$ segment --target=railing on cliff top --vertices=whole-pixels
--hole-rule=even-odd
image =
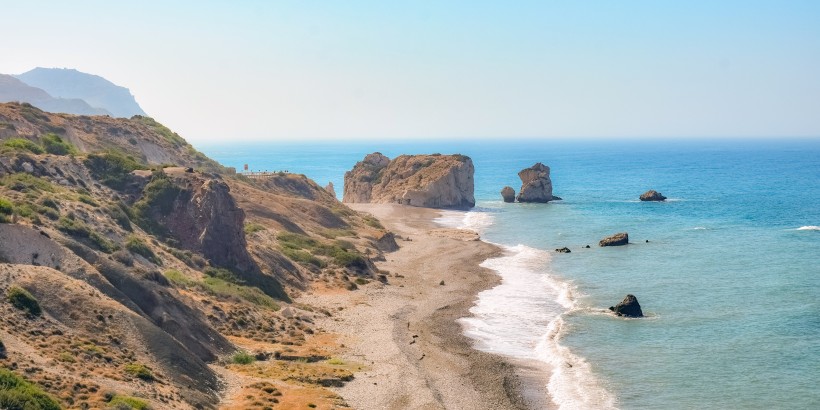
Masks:
[[[273,172],[265,171],[244,171],[239,174],[249,178],[260,179],[269,178],[277,175],[282,176],[289,173],[286,171],[271,171]]]

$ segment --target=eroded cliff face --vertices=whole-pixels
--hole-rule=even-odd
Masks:
[[[344,180],[344,192],[343,203],[397,203],[411,206],[437,208],[470,208],[475,205],[474,190],[474,168],[471,158],[461,155],[402,155],[392,160],[377,152],[366,156],[363,161],[357,163],[351,171],[346,172]]]

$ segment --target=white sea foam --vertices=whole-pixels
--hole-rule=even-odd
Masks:
[[[495,270],[501,277],[501,284],[479,294],[476,303],[470,310],[472,316],[460,319],[465,334],[473,340],[476,349],[532,362],[541,362],[551,376],[546,387],[552,401],[562,409],[591,408],[607,409],[616,407],[614,396],[600,385],[589,364],[560,343],[566,327],[563,316],[578,309],[571,284],[549,274],[550,253],[523,245],[511,247],[505,247],[505,255],[484,261],[481,266]],[[492,213],[486,212],[461,212],[462,224],[455,224],[455,214],[443,215],[438,222],[450,227],[479,230],[485,230],[492,222]]]
[[[801,227],[796,229],[796,230],[801,231],[820,231],[820,226],[803,226]]]

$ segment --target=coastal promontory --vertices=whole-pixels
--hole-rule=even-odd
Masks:
[[[470,208],[475,206],[474,189],[474,167],[471,159],[463,155],[443,155],[439,154],[423,155],[402,155],[391,159],[377,152],[368,155],[354,166],[352,170],[345,173],[343,203],[395,203],[412,206],[434,208]]]

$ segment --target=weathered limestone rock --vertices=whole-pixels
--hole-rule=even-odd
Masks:
[[[336,196],[335,188],[333,183],[332,182],[328,182],[324,189],[328,192],[335,198]]]
[[[343,203],[396,203],[420,207],[439,208],[470,208],[475,205],[474,192],[474,168],[470,158],[462,155],[403,155],[391,160],[378,152],[368,155],[351,170],[345,173]]]
[[[545,203],[553,200],[552,189],[552,185],[550,177],[550,168],[539,162],[531,167],[521,170],[518,175],[522,182],[522,186],[517,197],[518,202],[530,202]]]
[[[668,198],[664,196],[660,193],[654,190],[650,190],[641,195],[639,199],[642,201],[663,201],[667,199]]]
[[[501,194],[503,199],[505,203],[510,203],[515,202],[515,191],[512,187],[506,186],[501,190]]]
[[[620,246],[628,244],[628,233],[619,233],[603,239],[599,242],[599,246],[603,247],[610,246]]]
[[[631,294],[627,294],[623,301],[614,306],[609,307],[609,310],[613,311],[617,316],[634,317],[636,318],[644,316],[640,305],[636,297]]]

